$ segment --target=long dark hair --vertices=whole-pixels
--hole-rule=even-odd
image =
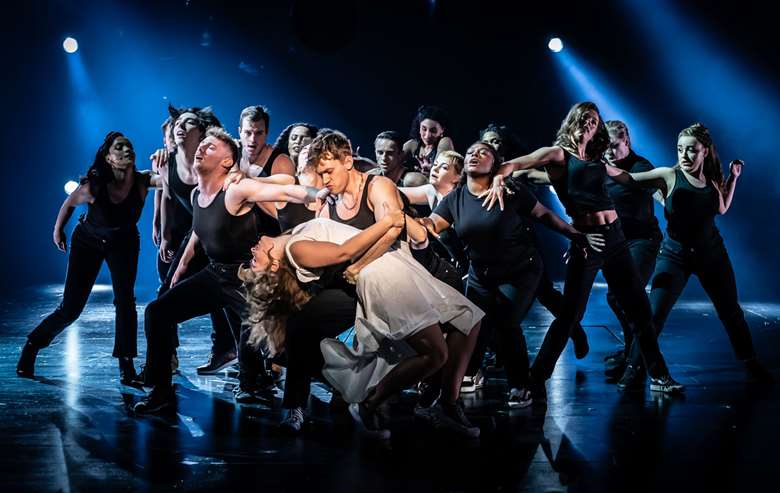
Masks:
[[[685,136],[693,137],[706,148],[708,149],[708,154],[704,159],[703,168],[703,172],[706,178],[711,181],[722,190],[724,186],[724,178],[720,159],[708,128],[702,124],[697,122],[679,132],[678,138]],[[679,163],[674,167],[679,169]]]
[[[413,140],[420,141],[420,125],[423,120],[430,119],[439,123],[443,129],[443,136],[450,134],[449,118],[447,112],[441,107],[429,105],[422,105],[417,110],[410,129],[410,138]]]
[[[213,126],[222,127],[220,120],[216,116],[210,106],[204,108],[196,107],[175,107],[169,102],[168,110],[169,114],[173,120],[174,125],[179,116],[185,113],[194,113],[197,117],[197,125],[204,134],[207,129]]]
[[[289,155],[289,137],[292,131],[296,127],[306,127],[312,139],[316,137],[319,130],[318,127],[312,124],[304,122],[298,122],[287,126],[280,134],[277,138],[273,146],[275,148],[280,150],[285,154]]]
[[[107,185],[115,181],[115,177],[111,165],[105,160],[110,150],[111,146],[118,137],[125,137],[121,132],[115,131],[111,131],[105,137],[103,142],[96,152],[95,157],[92,164],[88,170],[86,176],[79,180],[81,184],[89,183],[92,195],[95,195]]]
[[[593,111],[597,113],[599,120],[595,135],[587,145],[586,149],[587,157],[594,160],[601,160],[609,144],[609,135],[604,121],[595,103],[589,102],[581,102],[572,106],[557,132],[555,140],[553,145],[561,147],[568,152],[576,155],[578,144],[574,136],[575,132],[580,126],[583,117],[587,111]]]

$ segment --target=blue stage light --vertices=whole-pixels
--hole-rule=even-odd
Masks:
[[[563,50],[563,43],[561,39],[556,37],[549,40],[548,47],[551,51],[557,53]]]
[[[78,182],[71,180],[64,185],[64,189],[67,194],[69,195],[78,188]]]
[[[78,43],[76,39],[71,37],[67,37],[63,42],[63,49],[68,53],[75,53],[78,49]]]

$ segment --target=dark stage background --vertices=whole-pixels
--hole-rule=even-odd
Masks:
[[[477,131],[491,121],[511,125],[530,147],[548,145],[569,106],[578,100],[595,99],[606,118],[623,117],[633,130],[635,149],[661,166],[674,163],[677,131],[695,121],[703,121],[713,133],[724,163],[739,157],[747,162],[731,211],[718,221],[735,265],[741,296],[770,301],[780,296],[780,265],[777,254],[780,183],[776,170],[776,141],[780,131],[779,60],[774,20],[759,3],[667,2],[663,1],[537,2],[518,8],[519,2],[418,1],[412,2],[275,1],[46,2],[38,0],[4,6],[3,55],[4,134],[3,138],[2,291],[35,284],[63,282],[66,257],[52,246],[51,230],[64,195],[63,184],[85,172],[104,135],[110,130],[124,131],[136,145],[139,168],[149,168],[147,156],[161,144],[160,127],[168,101],[180,106],[212,106],[228,130],[235,134],[240,110],[250,104],[266,104],[271,110],[270,138],[296,120],[344,130],[364,154],[371,156],[373,137],[386,128],[407,133],[416,107],[424,103],[447,107],[454,126],[449,130],[459,152],[477,138]],[[143,244],[138,285],[154,286],[156,277],[151,231],[152,201],[149,197],[140,225]],[[563,241],[543,233],[550,240],[546,253],[551,259],[563,253]],[[69,35],[77,38],[81,49],[73,56],[62,51],[62,40]],[[567,47],[556,55],[545,47],[550,36],[560,36]],[[547,203],[556,202],[547,192],[539,192]],[[694,281],[688,291],[700,289]]]

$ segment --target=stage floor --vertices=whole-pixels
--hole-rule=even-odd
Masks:
[[[736,361],[715,312],[706,300],[683,300],[675,307],[660,342],[674,377],[688,387],[685,397],[668,397],[651,393],[622,395],[604,379],[602,357],[615,348],[620,328],[605,303],[603,287],[594,289],[584,323],[592,349],[587,358],[577,361],[569,344],[548,384],[549,405],[511,411],[502,405],[505,382],[497,373],[480,392],[464,396],[468,413],[482,430],[481,439],[469,441],[438,434],[412,418],[413,393],[405,393],[389,406],[393,439],[385,445],[363,440],[341,415],[330,416],[327,389],[317,385],[305,431],[300,437],[289,437],[278,431],[279,399],[267,405],[235,405],[231,390],[236,381],[226,376],[200,377],[194,368],[205,362],[210,343],[207,317],[182,324],[180,336],[177,413],[166,417],[134,417],[127,409],[143,395],[142,391],[119,384],[116,360],[111,357],[113,338],[113,309],[110,287],[97,286],[82,317],[38,356],[35,381],[15,377],[15,367],[26,333],[59,302],[60,285],[18,291],[0,303],[0,411],[0,463],[3,491],[341,491],[401,492],[424,491],[750,491],[776,488],[777,445],[780,441],[780,388],[748,385],[740,364]],[[745,302],[744,307],[759,354],[777,378],[780,374],[780,304]],[[535,354],[552,317],[536,304],[524,324],[531,354]],[[154,293],[139,289],[139,351],[145,352],[142,318],[144,305]]]

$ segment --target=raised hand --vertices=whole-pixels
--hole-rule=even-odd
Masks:
[[[743,160],[732,160],[729,166],[730,170],[730,174],[736,179],[741,175],[744,164]]]

